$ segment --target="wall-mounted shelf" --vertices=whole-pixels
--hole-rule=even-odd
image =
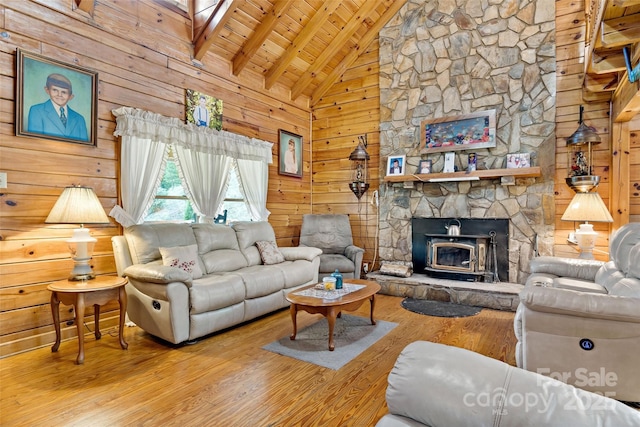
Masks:
[[[485,179],[496,179],[504,177],[513,177],[517,178],[534,177],[541,177],[541,168],[537,166],[536,167],[520,168],[500,169],[478,170],[468,173],[464,171],[459,172],[447,173],[415,174],[385,176],[384,181],[387,182],[435,182],[458,181],[469,181]]]

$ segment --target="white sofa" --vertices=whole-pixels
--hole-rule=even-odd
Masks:
[[[278,248],[285,261],[265,265],[255,242],[276,242],[275,235],[269,222],[235,222],[232,227],[216,224],[143,224],[125,228],[123,236],[114,236],[112,240],[118,275],[128,277],[126,288],[128,300],[127,312],[130,320],[149,333],[175,344],[190,341],[249,320],[289,305],[285,298],[286,294],[302,286],[317,283],[320,249],[311,247],[286,247]],[[166,254],[168,248],[184,248],[197,245],[197,266],[204,276],[194,279],[195,274],[176,267],[164,265],[161,250]]]
[[[375,427],[476,427],[480,426],[499,427],[549,426],[554,427],[636,427],[640,425],[640,412],[612,399],[579,389],[554,379],[511,366],[501,361],[464,349],[423,341],[418,341],[410,344],[402,351],[389,375],[386,399],[389,412],[378,421]]]
[[[516,361],[518,366],[527,370],[559,378],[578,387],[603,394],[624,401],[640,402],[640,364],[635,358],[640,352],[640,223],[630,223],[620,228],[610,239],[610,261],[604,262],[589,260],[548,257],[534,258],[531,262],[531,273],[520,296],[520,303],[516,312],[514,328],[518,342],[516,348]]]

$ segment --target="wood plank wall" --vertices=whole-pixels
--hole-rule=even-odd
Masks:
[[[611,167],[610,127],[608,95],[595,95],[587,101],[583,99],[582,84],[584,72],[584,39],[586,29],[584,11],[584,3],[568,0],[557,0],[556,5],[556,43],[557,47],[556,70],[557,81],[556,114],[556,161],[555,194],[556,198],[555,225],[555,239],[554,252],[556,256],[578,257],[578,247],[567,243],[568,233],[577,226],[571,222],[560,221],[560,219],[575,193],[566,185],[565,180],[568,172],[566,139],[578,128],[579,112],[580,104],[585,108],[583,119],[586,124],[595,127],[602,140],[601,144],[594,146],[594,172],[602,177],[598,190],[605,204],[609,205],[609,171]],[[598,259],[607,260],[609,225],[605,223],[596,223],[593,228],[599,233],[594,254]]]
[[[141,108],[168,116],[185,118],[185,90],[191,88],[224,99],[224,128],[232,132],[273,142],[274,164],[270,167],[268,207],[279,244],[297,243],[301,215],[311,211],[311,179],[310,175],[311,119],[306,99],[292,104],[285,89],[276,86],[269,91],[263,90],[260,79],[247,70],[237,78],[230,73],[230,65],[210,54],[205,55],[201,66],[194,65],[190,58],[190,34],[187,18],[159,6],[151,0],[127,1],[97,0],[93,17],[80,10],[71,10],[72,0],[9,0],[0,4],[0,170],[8,174],[8,188],[0,191],[0,357],[53,343],[55,337],[46,286],[52,281],[66,278],[72,267],[65,241],[71,234],[71,226],[45,225],[44,220],[64,187],[73,184],[93,186],[107,212],[118,202],[119,141],[112,135],[116,124],[110,110],[124,105]],[[16,48],[99,71],[98,147],[14,136],[14,92]],[[282,176],[277,173],[277,129],[284,129],[303,136],[304,175],[302,179]],[[115,273],[110,237],[122,233],[116,223],[107,226],[92,227],[92,234],[98,239],[92,264],[97,274]],[[69,323],[63,328],[64,338],[75,336],[71,307],[65,307],[60,319]],[[102,329],[115,324],[116,304],[103,308]],[[91,316],[84,321],[92,329]]]
[[[376,254],[378,208],[371,203],[374,191],[378,189],[380,180],[379,133],[380,116],[379,101],[380,94],[378,81],[379,69],[378,55],[379,45],[376,39],[368,49],[319,102],[314,106],[312,129],[313,138],[312,155],[313,194],[312,207],[313,213],[349,214],[355,244],[365,249],[363,261],[371,266]],[[351,181],[352,165],[349,156],[359,143],[358,136],[367,136],[367,151],[371,157],[368,166],[370,187],[359,201],[347,185]]]

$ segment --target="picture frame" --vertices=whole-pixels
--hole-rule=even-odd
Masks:
[[[453,152],[446,152],[444,155],[444,162],[443,173],[451,173],[456,172],[455,161],[455,153]]]
[[[303,151],[302,149],[303,137],[285,130],[279,129],[279,142],[278,146],[279,158],[279,174],[294,177],[302,178],[303,174],[302,170],[303,164]]]
[[[432,169],[432,160],[426,159],[428,160],[420,160],[417,171],[418,174],[430,174]]]
[[[223,114],[223,102],[222,100],[192,89],[186,89],[186,122],[194,124],[199,127],[205,127],[218,130],[222,130]]]
[[[496,109],[467,114],[423,120],[420,127],[421,143],[423,147],[422,153],[442,152],[496,147]]]
[[[16,136],[43,138],[92,146],[97,146],[97,128],[98,72],[26,51],[18,48],[16,52]]]
[[[477,170],[477,157],[476,153],[470,153],[468,154],[467,171],[471,172]]]
[[[406,155],[397,155],[395,156],[389,156],[387,162],[387,176],[395,176],[404,175],[405,171],[406,163]]]
[[[526,168],[531,166],[530,153],[508,153],[507,156],[507,160],[506,165],[507,169],[518,168]]]

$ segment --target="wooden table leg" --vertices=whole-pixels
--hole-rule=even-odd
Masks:
[[[373,316],[375,304],[375,294],[370,297],[370,308],[371,306],[370,317],[371,323],[372,325],[376,325],[376,321],[375,321]]]
[[[290,340],[295,340],[295,339],[297,332],[297,305],[295,304],[291,304],[290,307],[290,312],[292,320],[293,327],[293,331],[290,337]]]
[[[77,331],[79,347],[79,351],[78,356],[76,360],[76,364],[84,364],[84,337],[83,330],[84,322],[85,304],[84,297],[83,293],[77,293],[76,296],[75,311],[76,309],[76,319]]]
[[[339,311],[337,312],[335,308],[331,307],[328,311],[326,316],[328,321],[329,331],[329,346],[328,344],[329,351],[334,351],[335,347],[334,334],[334,328],[337,316],[341,313]]]
[[[100,326],[99,325],[100,309],[100,305],[98,304],[94,304],[94,311],[95,329],[94,334],[97,341],[101,338]]]
[[[125,342],[124,338],[124,334],[125,318],[127,306],[127,301],[126,294],[124,286],[119,288],[119,303],[120,307],[119,328],[119,341],[122,349],[128,349],[128,343]]]
[[[51,299],[51,307],[53,319],[54,326],[56,334],[56,340],[54,344],[51,349],[52,352],[57,352],[59,348],[61,341],[60,321],[59,310],[59,306],[60,302],[56,292],[52,292]]]

